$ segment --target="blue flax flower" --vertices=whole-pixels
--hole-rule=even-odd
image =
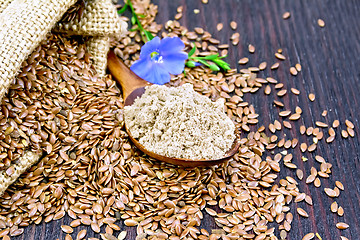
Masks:
[[[129,68],[134,72],[140,77],[149,82],[156,84],[164,84],[170,81],[170,74],[178,75],[183,72],[185,64],[185,60],[189,57],[186,53],[182,51],[185,46],[181,39],[177,37],[165,37],[161,41],[159,37],[155,37],[141,48],[140,58]]]

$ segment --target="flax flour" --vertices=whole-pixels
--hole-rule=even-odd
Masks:
[[[223,100],[213,102],[208,98],[194,91],[192,84],[185,84],[176,88],[157,85],[147,87],[145,93],[134,101],[133,105],[125,107],[125,123],[133,136],[147,149],[153,152],[170,157],[194,159],[215,159],[223,157],[230,148],[235,138],[235,125],[227,115],[223,112],[224,104]]]

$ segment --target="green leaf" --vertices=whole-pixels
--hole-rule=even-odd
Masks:
[[[137,14],[137,16],[141,18],[145,18],[145,15],[143,14]]]
[[[146,37],[148,40],[149,41],[150,41],[155,37],[151,34],[152,33],[146,30],[144,30],[144,33]]]
[[[218,58],[218,54],[212,54],[214,55],[209,55],[204,57],[204,59],[209,60],[213,60]]]
[[[118,14],[120,15],[125,12],[128,6],[128,4],[125,4],[122,8],[117,11]]]
[[[210,67],[210,64],[204,60],[200,59],[198,59],[199,62],[204,65],[208,67]]]
[[[216,71],[220,71],[220,69],[217,65],[213,64],[210,64],[209,67],[211,70]]]
[[[190,57],[195,53],[196,49],[195,43],[193,47],[190,51],[189,50],[188,57]]]
[[[195,61],[189,60],[185,63],[186,66],[192,68],[196,66],[195,63]]]
[[[226,62],[218,58],[219,59],[215,59],[212,61],[223,69],[226,70],[226,71],[231,69],[229,64]]]
[[[131,22],[133,26],[134,25],[136,24],[136,19],[133,15],[131,18]]]

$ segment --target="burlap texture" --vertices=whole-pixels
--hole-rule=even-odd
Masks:
[[[75,1],[76,0],[64,0],[60,1],[56,0],[14,0],[4,9],[0,15],[0,84],[0,99],[3,98],[22,63],[42,40],[52,27]]]
[[[68,23],[59,22],[53,31],[61,32],[65,32],[69,34],[75,35],[90,36],[109,36],[120,37],[125,31],[127,27],[126,22],[122,21],[118,16],[116,9],[110,0],[87,0],[84,8],[83,15],[79,21],[76,19]]]
[[[99,76],[103,76],[106,74],[107,60],[107,55],[110,48],[110,38],[107,36],[99,36],[95,37],[89,37],[89,38],[86,42],[88,52],[93,56],[92,61],[92,63],[94,67],[99,75]]]
[[[5,8],[6,10],[6,7],[13,1],[11,0],[1,0],[0,3],[0,14]]]
[[[76,0],[0,0],[0,42],[0,100],[2,99],[21,66],[22,62],[26,59],[45,37],[48,32],[53,28],[70,6],[76,2]],[[88,37],[87,45],[91,54],[93,55],[93,63],[100,76],[105,75],[107,54],[109,47],[109,35],[119,37],[126,30],[127,24],[119,19],[115,8],[109,0],[89,0],[86,5],[86,8],[80,21],[75,21],[67,23],[71,30],[67,34],[91,36],[96,37]],[[18,177],[39,160],[41,153],[28,151],[21,157],[17,163],[12,165],[16,172],[9,177],[4,171],[0,171],[0,196]],[[66,31],[65,26],[59,29],[60,23],[57,30],[62,31]]]
[[[18,177],[34,164],[38,161],[41,156],[40,152],[36,152],[28,151],[23,155],[18,163],[11,165],[13,166],[15,170],[13,174],[9,176],[3,171],[0,172],[0,197],[10,185],[15,182]]]
[[[55,0],[15,0],[13,1],[2,1],[2,7],[0,17],[0,81],[0,100],[2,99],[21,66],[22,62],[26,59],[45,37],[52,27],[76,0],[65,0],[61,1]],[[29,151],[22,156],[18,163],[12,165],[16,172],[9,177],[4,171],[0,172],[0,195],[24,172],[31,166],[39,160],[40,154]]]
[[[92,62],[99,76],[103,76],[106,74],[107,54],[110,48],[110,36],[118,39],[124,34],[127,28],[127,23],[123,21],[118,17],[116,9],[110,0],[89,0],[85,2],[85,8],[79,21],[77,16],[71,22],[58,22],[52,31],[73,35],[90,36],[87,40],[87,47],[89,52],[93,57]]]

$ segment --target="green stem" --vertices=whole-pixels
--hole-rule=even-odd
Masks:
[[[144,43],[145,42],[150,41],[149,37],[145,34],[144,33],[145,31],[145,30],[140,22],[131,2],[131,0],[128,0],[127,3],[127,4],[130,8],[133,16],[139,28],[141,37]],[[146,39],[145,40],[144,36],[145,35]]]

